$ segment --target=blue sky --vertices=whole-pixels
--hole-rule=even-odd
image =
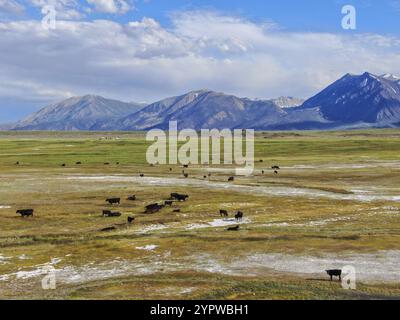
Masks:
[[[288,95],[308,98],[345,73],[359,73],[364,72],[400,74],[400,0],[359,0],[355,1],[329,0],[282,0],[278,1],[258,0],[221,0],[217,1],[197,0],[0,0],[0,104],[0,122],[14,121],[47,104],[76,95],[95,94],[127,101],[152,102],[161,98],[203,88],[207,88],[252,98],[270,98],[282,95]],[[349,4],[357,9],[357,30],[345,30],[341,27],[342,7]],[[55,6],[57,23],[55,30],[43,30],[41,9],[48,4]]]
[[[341,32],[343,31],[338,21],[342,16],[340,11],[343,5],[348,4],[354,5],[357,9],[359,22],[357,32],[400,33],[400,1],[386,0],[362,0],[356,1],[324,0],[299,0],[301,1],[287,0],[274,1],[268,0],[251,0],[245,1],[239,0],[199,1],[192,1],[174,0],[170,1],[154,0],[145,5],[138,4],[138,17],[142,14],[151,16],[155,15],[165,23],[169,23],[164,14],[174,10],[185,10],[199,8],[213,8],[236,15],[239,15],[255,21],[271,20],[277,23],[285,29],[295,31],[314,31]]]
[[[273,21],[288,30],[297,31],[309,31],[344,32],[338,21],[342,16],[340,11],[343,5],[349,4],[356,7],[358,15],[358,27],[357,32],[371,32],[400,34],[400,0],[302,0],[298,1],[290,0],[203,0],[137,0],[130,1],[132,9],[123,14],[113,14],[101,12],[92,12],[83,19],[110,19],[124,23],[144,17],[152,17],[159,21],[166,26],[170,25],[169,15],[176,11],[183,11],[203,9],[208,10],[216,10],[233,15],[238,15],[257,22],[268,21]],[[27,18],[41,19],[40,7],[34,5],[28,0],[20,0],[26,4],[26,12],[16,17],[20,19]],[[80,7],[92,7],[84,0],[79,0]]]

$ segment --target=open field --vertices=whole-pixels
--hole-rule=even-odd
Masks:
[[[101,299],[362,299],[400,298],[400,130],[367,130],[363,131],[331,132],[256,133],[256,171],[253,177],[237,177],[233,183],[227,181],[234,168],[193,166],[186,170],[189,174],[188,180],[182,177],[182,166],[148,166],[145,157],[147,146],[143,133],[122,133],[0,132],[0,298]],[[340,268],[346,265],[355,266],[357,273],[357,291],[344,290],[338,281],[330,282],[324,270]],[[176,203],[153,215],[142,214],[145,205],[167,199],[172,191],[190,195],[188,202]],[[113,196],[122,197],[122,204],[114,210],[122,211],[122,217],[102,218],[101,211],[112,207],[104,200]],[[42,290],[41,281],[50,266],[55,267],[57,290]],[[238,209],[246,213],[239,232],[227,232],[226,228],[237,224],[231,217]],[[35,208],[34,218],[21,218],[14,211],[24,208]],[[231,218],[223,220],[219,215],[219,209],[228,209]],[[277,164],[282,168],[277,176],[269,168]],[[131,226],[126,223],[128,215],[137,219]],[[116,227],[115,231],[103,232],[99,230],[112,226]],[[137,202],[124,200],[131,195],[137,195]],[[212,173],[211,178],[203,179],[208,172]]]

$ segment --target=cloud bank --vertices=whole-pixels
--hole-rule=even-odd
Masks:
[[[41,104],[75,95],[90,93],[131,101],[153,101],[166,96],[178,94],[195,89],[206,88],[254,98],[267,98],[285,95],[308,97],[347,72],[356,73],[367,71],[379,74],[388,73],[400,74],[400,38],[376,34],[287,32],[277,28],[273,23],[260,24],[235,16],[230,16],[211,11],[178,12],[171,16],[171,27],[166,28],[150,17],[124,24],[108,20],[82,21],[58,20],[56,30],[44,30],[39,21],[0,22],[0,108]],[[99,1],[89,0],[105,10],[114,11],[123,8],[122,1]],[[75,0],[65,0],[65,4]]]

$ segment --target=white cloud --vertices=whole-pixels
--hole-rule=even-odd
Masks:
[[[243,96],[265,98],[287,95],[309,97],[345,73],[360,73],[364,72],[400,74],[400,38],[371,34],[345,34],[285,32],[267,25],[261,25],[236,17],[223,16],[214,12],[189,12],[172,15],[172,27],[166,29],[153,19],[149,18],[125,24],[104,20],[90,21],[58,21],[56,30],[44,30],[39,21],[24,21],[0,23],[0,89],[0,108],[4,99],[45,101],[62,99],[67,96],[93,93],[129,101],[149,101],[199,88],[207,88]]]
[[[133,5],[126,0],[86,0],[89,4],[94,5],[95,9],[100,12],[106,13],[119,14],[123,14],[127,12],[133,8]]]

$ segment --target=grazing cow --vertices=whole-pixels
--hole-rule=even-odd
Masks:
[[[15,165],[19,165],[20,164],[18,160],[15,164]]]
[[[79,162],[76,162],[76,165],[81,165],[83,163]]]
[[[113,227],[107,227],[100,230],[102,232],[107,232],[116,230],[116,227],[112,226]]]
[[[174,169],[170,168],[169,167],[169,171],[172,171]]]
[[[238,224],[237,226],[233,227],[231,227],[227,228],[227,231],[239,231],[240,227]]]
[[[134,222],[135,218],[135,217],[128,216],[127,219],[128,224],[132,224]]]
[[[21,215],[21,217],[27,217],[32,216],[33,218],[33,214],[34,210],[32,209],[23,209],[21,210],[17,210],[16,213]]]
[[[181,209],[174,209],[173,212],[176,213],[180,213],[181,211]]]
[[[186,172],[184,175],[185,178],[188,178],[189,176]]]
[[[117,162],[116,161],[116,165],[119,165],[121,163]]]
[[[275,170],[274,173],[277,175],[279,172]]]
[[[176,193],[172,193],[171,196],[171,200],[184,201],[186,201],[189,197],[190,196]]]
[[[113,204],[118,204],[119,206],[120,202],[120,198],[110,198],[106,199],[106,201],[107,202],[112,205]]]
[[[165,206],[172,206],[173,205],[173,201],[171,200],[166,200],[164,203]]]
[[[111,217],[120,217],[122,214],[119,212],[110,212],[112,213],[108,216]]]
[[[103,217],[120,217],[121,215],[121,213],[119,212],[113,212],[109,210],[103,210]]]
[[[140,174],[140,177],[144,177],[144,174]]]
[[[145,207],[145,213],[148,214],[153,214],[158,212],[166,206],[164,205],[160,205],[156,203],[155,204],[151,204]]]
[[[185,168],[189,168],[189,165],[184,165],[183,167]]]
[[[271,168],[275,170],[279,170],[280,168],[280,167],[276,165],[271,167]]]
[[[263,171],[262,169],[262,175],[266,174],[265,173],[264,169]]]
[[[227,210],[220,210],[220,215],[223,217],[227,218],[229,215]]]
[[[261,159],[261,160],[258,161],[261,163],[265,162]]]
[[[330,278],[332,282],[333,280],[334,275],[335,277],[339,277],[339,281],[341,281],[342,271],[343,270],[339,270],[337,269],[335,270],[326,270],[327,274],[331,277]]]
[[[109,162],[105,162],[104,165],[110,165],[110,163]]]
[[[243,220],[243,216],[244,216],[243,212],[240,211],[239,210],[235,216],[235,218],[237,221],[241,221]]]
[[[66,164],[64,163],[60,166],[65,167],[66,167]]]
[[[235,178],[234,177],[230,177],[228,180],[229,182],[233,182]]]
[[[126,199],[129,201],[136,201],[136,196],[134,195],[130,196]]]
[[[171,193],[170,198],[170,200],[176,200],[176,197],[180,194],[176,193]]]
[[[205,176],[203,176],[204,179],[208,179],[207,178],[206,174]]]

